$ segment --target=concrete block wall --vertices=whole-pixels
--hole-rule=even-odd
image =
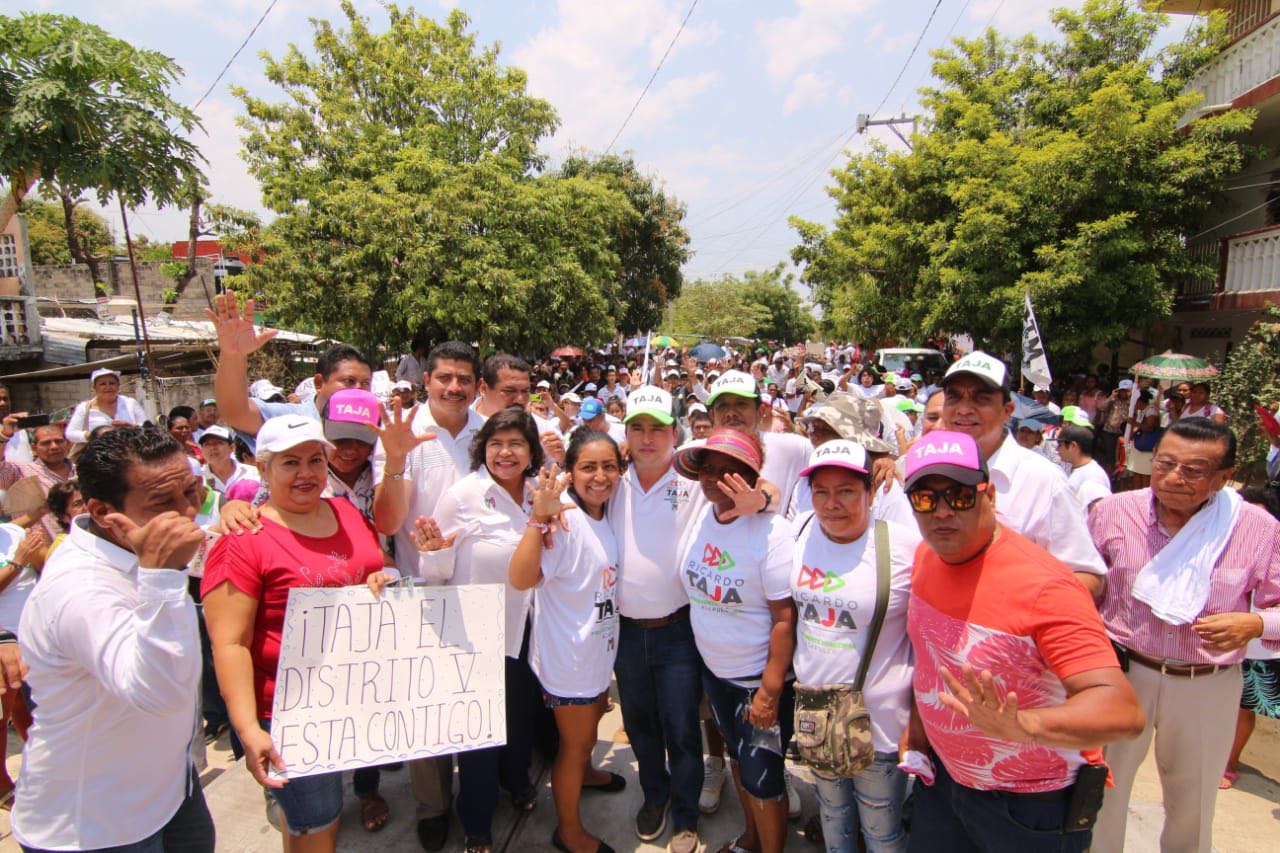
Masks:
[[[140,290],[147,316],[153,316],[163,310],[169,310],[175,319],[190,320],[205,320],[204,310],[207,306],[206,287],[210,296],[214,293],[215,282],[212,259],[198,258],[196,262],[197,277],[188,283],[177,304],[167,309],[163,306],[165,290],[175,287],[173,280],[162,270],[163,262],[141,262],[137,264]],[[62,299],[93,300],[96,296],[94,285],[87,266],[76,264],[37,266],[32,269],[36,296]],[[132,299],[134,295],[131,271],[127,260],[117,260],[103,265],[111,289],[117,295]]]
[[[33,267],[33,280],[37,296],[61,299],[78,300],[94,300],[96,295],[93,281],[87,265],[77,264],[47,265]]]

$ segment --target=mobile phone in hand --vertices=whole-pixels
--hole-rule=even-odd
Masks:
[[[17,428],[24,429],[29,429],[49,425],[52,421],[51,415],[47,414],[37,414],[18,418],[16,421]]]

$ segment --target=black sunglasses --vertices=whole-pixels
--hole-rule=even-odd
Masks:
[[[971,510],[976,505],[978,493],[986,488],[986,483],[976,486],[957,484],[943,490],[925,489],[915,489],[907,492],[907,496],[914,511],[924,514],[932,513],[938,508],[940,499],[945,501],[952,510],[959,512]]]

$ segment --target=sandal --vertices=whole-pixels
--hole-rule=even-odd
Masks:
[[[717,853],[755,853],[746,848],[742,847],[737,844],[738,839],[734,839],[733,841],[726,842],[722,847],[718,849]]]
[[[1227,770],[1223,774],[1222,778],[1218,786],[1218,790],[1228,790],[1232,788],[1239,777],[1239,772]]]
[[[471,837],[467,837],[464,842],[464,849],[465,853],[492,853],[493,846],[491,840]]]
[[[375,792],[360,798],[360,815],[362,826],[368,832],[372,833],[380,831],[385,827],[389,819],[390,810],[386,801],[379,793]]]
[[[528,814],[535,809],[537,801],[537,788],[533,785],[529,783],[521,792],[511,794],[511,802],[514,808],[519,812]]]

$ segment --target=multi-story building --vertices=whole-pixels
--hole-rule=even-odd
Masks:
[[[1232,108],[1252,108],[1258,113],[1250,134],[1239,142],[1267,149],[1264,158],[1252,161],[1226,185],[1225,200],[1208,219],[1217,227],[1190,240],[1189,248],[1216,269],[1216,275],[1177,283],[1177,299],[1172,317],[1153,331],[1152,340],[1181,352],[1221,359],[1261,315],[1269,303],[1280,304],[1280,0],[1167,0],[1160,5],[1165,12],[1177,14],[1206,14],[1215,8],[1227,12],[1229,44],[1190,81],[1187,88],[1204,94],[1200,104],[1179,119],[1184,127],[1202,116]]]
[[[0,374],[9,374],[25,364],[37,362],[42,354],[41,331],[32,279],[25,220],[21,215],[14,215],[0,234]]]

